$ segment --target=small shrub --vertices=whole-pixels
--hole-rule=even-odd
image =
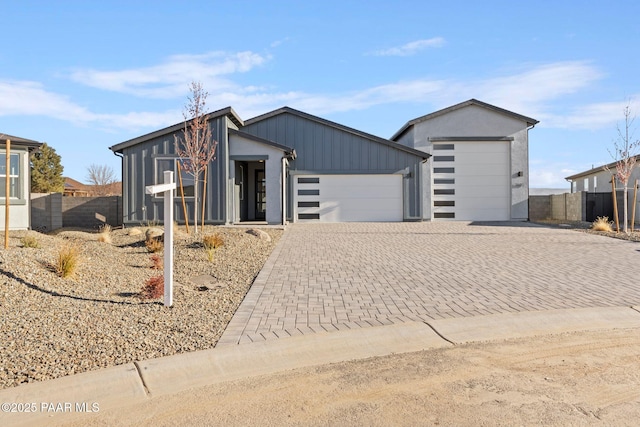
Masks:
[[[58,252],[55,270],[60,277],[65,278],[72,276],[78,268],[80,260],[80,248],[75,244],[68,242],[61,246]]]
[[[38,248],[40,247],[39,243],[37,239],[34,235],[30,234],[26,234],[21,240],[23,247],[28,248]]]
[[[101,226],[99,230],[100,234],[99,233],[98,241],[111,244],[110,243],[112,242],[111,237],[111,232],[112,228],[109,224],[105,224]]]
[[[163,243],[158,239],[154,238],[152,238],[145,241],[145,245],[149,253],[156,253],[162,251],[163,247]]]
[[[158,276],[154,276],[148,279],[147,280],[140,293],[140,297],[143,299],[156,299],[161,298],[164,294],[164,278],[162,274]]]
[[[216,249],[224,245],[224,241],[222,237],[218,234],[213,234],[211,235],[207,235],[203,236],[202,241],[204,247],[209,261],[213,261],[214,254]]]
[[[608,217],[597,217],[597,218],[592,224],[592,230],[597,231],[611,232],[613,231],[612,227],[612,223],[610,222]]]
[[[151,268],[156,270],[160,270],[163,269],[163,260],[159,255],[155,254],[150,257],[152,264]]]

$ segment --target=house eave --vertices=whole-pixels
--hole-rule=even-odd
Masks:
[[[184,121],[159,130],[131,139],[109,147],[109,149],[115,153],[122,153],[124,149],[128,148],[155,138],[168,134],[176,132],[183,129],[185,125]],[[220,117],[225,116],[230,119],[232,123],[239,127],[243,126],[244,122],[242,120],[233,109],[232,107],[226,107],[226,108],[209,113],[205,116],[207,121]]]
[[[39,149],[43,144],[43,143],[36,141],[24,138],[14,136],[2,133],[0,133],[0,145],[4,146],[6,144],[6,140],[10,140],[13,147],[14,146],[23,147],[27,148],[29,152]]]

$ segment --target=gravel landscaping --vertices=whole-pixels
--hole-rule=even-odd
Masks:
[[[247,229],[206,226],[198,239],[178,230],[175,235],[174,307],[164,307],[161,300],[142,300],[138,295],[147,279],[163,273],[152,268],[151,256],[144,244],[145,234],[130,235],[131,229],[115,230],[110,233],[112,243],[99,242],[97,232],[63,230],[52,236],[31,231],[10,233],[10,249],[0,249],[0,309],[2,314],[0,324],[0,389],[130,362],[214,347],[283,232],[281,229],[265,228],[270,240],[247,233]],[[81,253],[79,267],[74,277],[64,279],[58,276],[53,268],[59,248],[69,242],[78,245]],[[224,245],[216,250],[211,263],[201,242],[202,235],[217,233],[224,239]],[[39,248],[22,247],[25,235],[36,237]]]

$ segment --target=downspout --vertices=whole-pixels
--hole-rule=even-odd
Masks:
[[[535,123],[530,126],[526,128],[527,132],[527,160],[526,165],[527,169],[526,173],[527,185],[527,222],[531,221],[530,209],[530,205],[529,201],[530,195],[529,188],[530,190],[530,185],[529,162],[530,162],[529,155],[529,141],[528,137],[529,131],[535,127]]]

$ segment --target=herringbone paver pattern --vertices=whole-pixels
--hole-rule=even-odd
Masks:
[[[384,325],[402,322],[509,312],[567,308],[636,305],[640,304],[640,280],[637,272],[640,265],[640,244],[573,231],[547,228],[524,223],[483,225],[457,222],[421,223],[291,224],[220,341],[219,345],[247,342],[316,332]]]

